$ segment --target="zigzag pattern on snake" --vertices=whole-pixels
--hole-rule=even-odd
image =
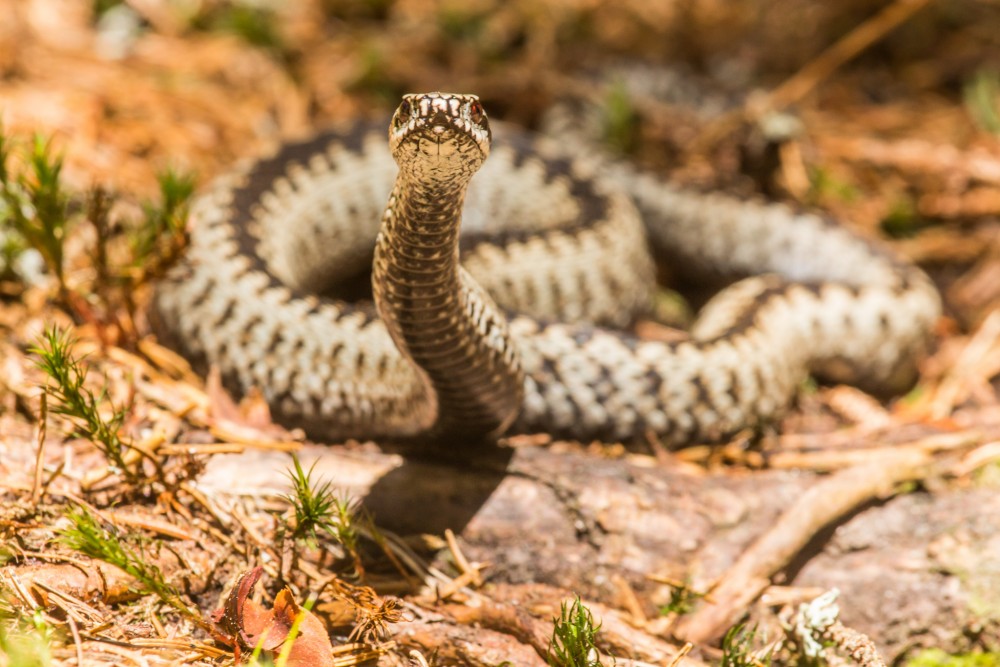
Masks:
[[[432,93],[405,96],[386,133],[385,125],[358,124],[290,145],[221,177],[193,206],[190,248],[156,291],[153,318],[161,335],[201,365],[217,365],[227,386],[239,392],[260,387],[279,420],[303,426],[311,436],[324,439],[480,436],[541,431],[578,438],[629,439],[654,434],[673,445],[716,438],[781,415],[807,373],[893,391],[910,382],[940,310],[939,295],[924,272],[876,244],[816,215],[797,213],[783,206],[689,192],[623,166],[602,167],[502,124],[490,125],[476,96]],[[719,293],[704,307],[685,341],[639,340],[623,329],[650,306],[654,285],[654,253],[686,265],[744,277]],[[350,303],[339,298],[366,280],[372,265],[372,302]]]

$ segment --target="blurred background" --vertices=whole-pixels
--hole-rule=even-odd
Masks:
[[[0,0],[0,113],[6,132],[51,135],[66,159],[64,175],[72,187],[97,184],[141,198],[156,189],[155,173],[167,166],[196,171],[201,183],[238,157],[339,119],[382,114],[392,109],[402,93],[437,89],[480,94],[491,116],[536,128],[555,104],[590,108],[588,131],[607,150],[686,183],[787,200],[830,211],[865,233],[884,236],[935,273],[962,328],[974,326],[1000,299],[1000,3],[996,0],[843,0],[834,3],[809,0],[200,0]]]
[[[490,116],[541,130],[567,118],[580,129],[573,142],[697,188],[714,188],[828,212],[860,234],[882,239],[929,271],[943,292],[946,308],[916,389],[887,406],[850,388],[805,386],[796,410],[783,421],[765,456],[739,438],[727,448],[691,448],[686,459],[743,479],[745,468],[774,467],[760,479],[809,485],[812,478],[779,470],[853,464],[859,447],[903,446],[952,457],[951,443],[981,447],[979,462],[995,457],[1000,399],[1000,0],[241,0],[0,0],[0,408],[0,473],[17,498],[38,487],[45,417],[38,390],[48,382],[30,349],[52,323],[73,331],[112,404],[129,408],[118,417],[125,433],[163,446],[164,469],[184,481],[200,473],[189,460],[191,443],[219,444],[291,438],[274,432],[258,395],[238,411],[215,383],[206,385],[146,334],[143,295],[183,245],[186,196],[237,160],[340,120],[388,115],[403,93],[439,90],[480,94]],[[995,515],[981,510],[997,476],[971,478],[972,463],[954,486],[942,486],[946,468],[930,466],[922,490],[868,521],[879,529],[858,528],[833,547],[835,565],[841,544],[856,558],[835,582],[894,656],[913,647],[915,635],[979,642],[980,621],[946,611],[963,602],[954,590],[967,589],[973,616],[996,618]],[[78,494],[89,474],[109,469],[110,458],[86,441],[51,439],[46,451],[55,481]],[[716,570],[736,552],[711,543],[700,552]],[[535,577],[535,561],[515,553],[508,572]],[[237,538],[266,554],[265,540],[241,528]],[[706,508],[729,506],[718,486],[706,486],[712,496]],[[486,531],[484,560],[505,562]],[[893,558],[872,559],[867,545],[883,546]],[[792,491],[760,494],[778,506]],[[927,587],[913,583],[927,557]],[[559,578],[580,572],[557,559]],[[118,607],[105,615],[111,628],[125,611]],[[731,526],[729,507],[715,525]]]

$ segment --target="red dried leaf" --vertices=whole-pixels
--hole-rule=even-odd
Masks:
[[[290,590],[286,588],[279,592],[274,603],[275,622],[274,631],[282,630],[283,642],[298,615],[303,615],[286,663],[287,667],[333,667],[332,651],[333,647],[322,621],[310,611],[299,606],[293,598]]]
[[[215,611],[212,618],[232,640],[229,644],[241,650],[253,650],[265,630],[273,619],[273,612],[267,610],[249,598],[263,571],[259,566],[243,573],[231,591],[223,607]],[[283,641],[283,636],[274,644],[261,646],[268,650]]]
[[[323,623],[310,611],[297,604],[288,589],[283,589],[276,597],[273,608],[269,611],[249,598],[262,573],[262,568],[256,567],[243,573],[229,595],[224,606],[213,613],[213,621],[218,624],[228,638],[238,660],[243,653],[250,653],[258,647],[269,653],[278,653],[287,639],[297,617],[302,616],[294,642],[288,654],[287,667],[333,667],[332,645]]]

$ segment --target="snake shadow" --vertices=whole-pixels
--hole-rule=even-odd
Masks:
[[[385,474],[372,486],[361,504],[364,509],[371,513],[379,526],[403,534],[424,533],[441,534],[446,528],[460,533],[487,502],[508,474],[508,469],[515,452],[513,448],[498,446],[494,443],[443,441],[428,447],[426,443],[417,448],[411,445],[382,444],[383,452],[401,454],[403,463]]]

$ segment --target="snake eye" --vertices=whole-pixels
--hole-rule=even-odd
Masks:
[[[485,118],[485,114],[484,109],[481,103],[477,101],[471,103],[470,108],[470,119],[477,124],[481,124]]]
[[[396,112],[392,117],[392,124],[396,127],[402,127],[410,118],[410,114],[413,110],[413,106],[410,102],[410,100],[403,100]]]
[[[412,111],[412,106],[409,100],[404,99],[398,109],[396,116],[396,124],[400,125],[408,119]]]

